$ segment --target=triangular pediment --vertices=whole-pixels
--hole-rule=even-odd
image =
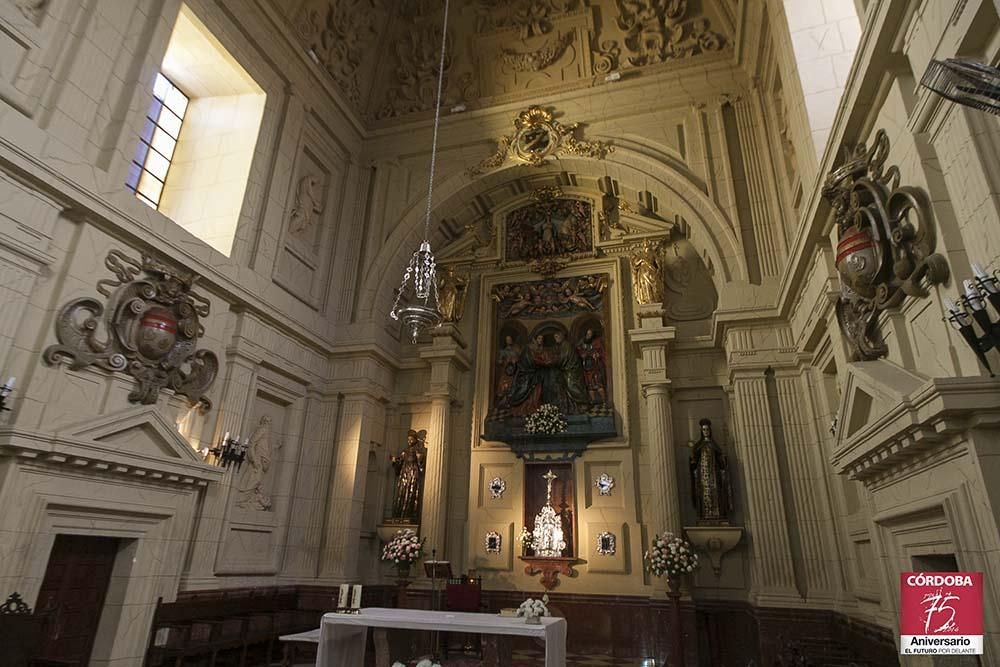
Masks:
[[[202,463],[202,459],[179,433],[174,425],[152,406],[145,406],[95,418],[86,422],[67,425],[58,429],[57,434],[75,439],[89,441],[107,449],[120,451],[129,455],[163,459],[178,459],[183,462]]]
[[[841,451],[882,417],[897,409],[916,391],[926,383],[928,378],[905,369],[887,360],[864,361],[848,364],[845,384],[838,412],[838,427],[836,451]]]

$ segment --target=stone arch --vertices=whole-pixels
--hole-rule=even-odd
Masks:
[[[747,267],[733,227],[721,209],[688,177],[676,168],[653,156],[626,148],[617,149],[603,161],[577,157],[564,157],[545,167],[531,167],[521,164],[510,165],[476,178],[468,176],[464,170],[456,171],[435,185],[436,210],[446,209],[462,199],[470,199],[495,186],[524,174],[540,174],[565,172],[598,177],[609,176],[636,189],[649,191],[669,200],[671,209],[683,216],[691,232],[690,242],[709,259],[713,270],[716,289],[721,292],[725,283],[746,281]],[[362,278],[357,321],[370,320],[375,312],[389,312],[393,291],[410,256],[422,239],[425,208],[425,198],[417,198],[409,207]]]

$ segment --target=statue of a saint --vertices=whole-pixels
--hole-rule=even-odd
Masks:
[[[391,461],[398,475],[392,515],[392,520],[419,524],[423,481],[427,451],[424,443],[426,436],[426,430],[417,431],[410,429],[407,435],[407,447],[398,455],[392,457]]]
[[[272,499],[264,489],[265,477],[269,470],[272,462],[274,444],[272,443],[271,420],[267,415],[261,417],[257,426],[247,441],[247,462],[249,466],[249,472],[246,476],[246,482],[240,485],[239,490],[242,497],[237,502],[237,506],[263,511],[270,511],[272,507]]]
[[[442,317],[442,321],[456,323],[460,321],[464,313],[465,302],[469,280],[469,276],[456,274],[454,267],[449,266],[438,275],[438,306]]]
[[[632,274],[633,289],[636,301],[641,305],[663,302],[663,285],[664,279],[659,254],[659,243],[655,243],[647,239],[641,247],[635,250],[630,259]]]
[[[707,522],[726,522],[733,510],[733,497],[727,458],[720,446],[712,439],[711,421],[703,418],[699,423],[701,430],[701,438],[690,445],[692,449],[689,461],[692,490],[692,501],[698,512],[699,520]]]
[[[607,377],[604,345],[601,338],[596,335],[593,328],[587,327],[584,336],[578,343],[576,349],[582,363],[583,368],[584,380],[591,403],[598,405],[607,405]]]

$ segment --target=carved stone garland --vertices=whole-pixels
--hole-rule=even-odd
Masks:
[[[822,194],[831,203],[839,233],[836,266],[842,278],[842,291],[836,309],[842,331],[851,344],[855,360],[871,360],[887,355],[887,348],[877,329],[878,314],[882,311],[899,306],[906,296],[923,297],[928,293],[921,283],[924,278],[931,284],[940,284],[949,278],[949,268],[943,256],[935,253],[936,235],[927,195],[920,188],[899,185],[900,173],[895,165],[884,168],[890,146],[885,130],[878,130],[871,149],[859,144],[845,165],[831,172],[824,183]]]
[[[614,147],[605,142],[580,140],[576,136],[580,123],[563,124],[556,120],[552,112],[537,106],[531,106],[518,114],[513,121],[515,132],[511,135],[505,135],[498,138],[496,152],[466,171],[471,178],[502,166],[509,159],[536,166],[544,164],[549,157],[567,154],[602,159],[609,153],[613,152]]]
[[[131,402],[154,404],[160,390],[166,387],[209,409],[211,404],[204,394],[215,380],[219,365],[215,354],[206,350],[197,350],[197,341],[205,332],[198,318],[209,315],[209,301],[190,292],[197,275],[173,270],[146,255],[137,261],[116,250],[111,250],[104,262],[116,278],[97,281],[97,291],[108,299],[104,302],[88,297],[74,299],[63,306],[56,319],[55,332],[59,344],[48,347],[43,354],[45,362],[52,364],[67,360],[73,370],[96,365],[106,370],[128,372],[137,382],[128,397]],[[98,331],[101,315],[107,338],[101,339]]]
[[[688,6],[687,0],[616,0],[619,8],[618,26],[624,33],[623,44],[626,55],[622,66],[644,66],[699,54],[703,52],[720,50],[724,44],[723,37],[710,29],[710,22],[706,17],[687,18]],[[597,54],[599,62],[604,61],[597,69],[601,70],[612,57],[617,61],[618,53],[614,53],[618,46],[615,40],[601,41]]]

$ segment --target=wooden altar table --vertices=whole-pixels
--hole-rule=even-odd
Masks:
[[[495,635],[501,637],[519,636],[543,639],[545,643],[545,667],[566,667],[566,619],[547,617],[538,625],[529,625],[521,617],[501,617],[496,614],[431,611],[412,609],[366,608],[356,615],[329,613],[323,616],[320,631],[320,642],[317,654],[317,667],[357,667],[364,664],[367,628],[387,630],[418,630]],[[389,656],[377,650],[377,667],[390,667],[393,658],[398,660],[403,656]]]

